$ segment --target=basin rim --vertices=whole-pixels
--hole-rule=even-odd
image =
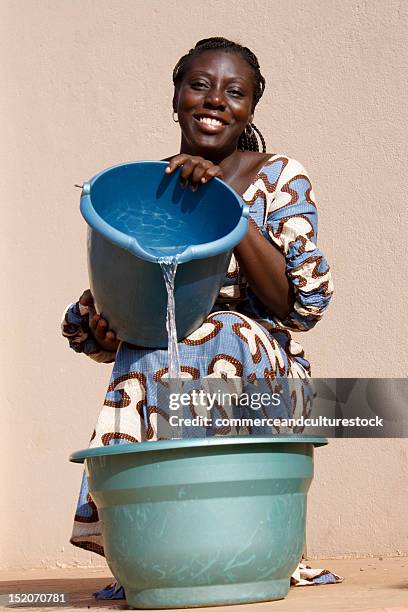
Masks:
[[[119,444],[83,449],[70,454],[69,461],[76,463],[83,463],[85,459],[132,453],[165,451],[166,450],[189,448],[202,448],[216,446],[233,446],[249,444],[285,444],[289,443],[308,444],[313,444],[314,448],[329,444],[327,438],[315,436],[283,435],[276,435],[267,437],[239,436],[181,439],[152,441],[146,442],[123,444]]]

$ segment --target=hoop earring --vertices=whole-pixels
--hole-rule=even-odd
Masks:
[[[250,138],[254,135],[254,131],[252,127],[252,124],[247,124],[247,126],[245,128],[245,134]],[[249,131],[248,129],[249,127]]]
[[[175,115],[175,111],[173,109],[173,112],[172,117],[174,122],[179,123],[178,119],[175,119],[174,116]]]

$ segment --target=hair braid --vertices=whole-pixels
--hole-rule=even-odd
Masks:
[[[192,58],[207,50],[221,50],[227,52],[239,54],[250,66],[253,72],[254,78],[254,96],[253,109],[257,104],[264,93],[265,85],[265,80],[260,71],[260,67],[256,56],[250,49],[222,37],[213,37],[199,40],[194,48],[190,49],[188,53],[181,57],[177,63],[173,71],[173,83],[175,87],[183,78],[187,66]],[[252,129],[249,136],[246,129],[241,135],[238,142],[238,147],[240,150],[259,151],[259,146],[257,137],[257,133],[260,138],[264,152],[266,152],[266,146],[264,137],[259,130],[254,124],[249,124]]]

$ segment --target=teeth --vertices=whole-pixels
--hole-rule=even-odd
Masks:
[[[199,120],[200,122],[204,122],[210,125],[221,125],[223,124],[219,121],[215,119],[205,117],[201,117]]]

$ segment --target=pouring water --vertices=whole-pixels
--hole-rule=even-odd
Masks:
[[[158,262],[162,270],[168,296],[166,318],[166,326],[168,337],[168,365],[169,393],[175,393],[180,395],[182,390],[181,385],[181,374],[177,335],[175,312],[174,283],[178,263],[177,256],[159,257]],[[181,438],[181,427],[172,427],[173,438]]]

